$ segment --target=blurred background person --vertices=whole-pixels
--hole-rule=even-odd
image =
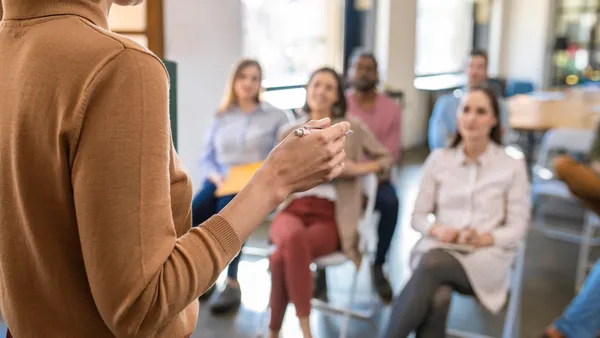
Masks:
[[[349,71],[349,83],[351,88],[347,91],[348,111],[349,116],[359,118],[370,130],[380,142],[384,145],[391,155],[395,165],[401,158],[401,127],[402,113],[400,108],[395,101],[376,89],[379,82],[378,62],[373,54],[365,50],[357,50],[351,59]],[[400,202],[390,175],[381,178],[378,188],[375,209],[379,212],[380,216],[378,227],[378,243],[371,273],[373,286],[383,301],[387,303],[391,302],[393,294],[390,284],[383,271],[383,266],[392,241],[398,219]]]
[[[360,177],[369,173],[375,173],[381,176],[387,175],[393,163],[393,158],[386,149],[358,119],[348,118],[354,133],[348,139],[345,148],[347,158],[342,176],[334,181],[319,186],[305,192],[293,195],[291,199],[275,217],[270,226],[270,238],[277,248],[269,261],[272,279],[270,337],[274,338],[278,337],[289,301],[294,304],[304,338],[312,338],[309,318],[311,307],[310,303],[313,292],[310,265],[314,259],[332,253],[340,248],[359,268],[361,256],[356,246],[358,225],[362,208],[362,182]],[[306,103],[303,110],[310,117],[294,123],[283,130],[285,136],[311,119],[331,118],[334,122],[346,120],[346,100],[339,75],[332,68],[320,68],[313,73],[308,81]]]
[[[588,276],[581,290],[564,311],[546,331],[543,337],[548,338],[596,338],[600,333],[600,260],[598,260]],[[589,209],[600,215],[600,122],[596,126],[594,141],[589,153],[589,165],[584,164],[577,161],[569,155],[562,155],[556,158],[554,167],[557,178],[565,182],[571,193],[575,196]]]
[[[589,165],[583,164],[577,161],[568,155],[561,155],[555,159],[554,167],[557,178],[565,182],[572,194],[578,198],[586,207],[592,209],[596,214],[600,215],[600,122],[596,126],[594,141],[589,153]]]
[[[467,82],[463,89],[458,91],[440,96],[435,103],[431,117],[429,121],[428,138],[429,146],[430,150],[446,147],[456,131],[456,116],[462,95],[467,92],[470,88],[486,86],[491,88],[499,101],[500,115],[500,128],[502,144],[506,143],[510,132],[509,115],[508,109],[502,99],[502,92],[489,82],[488,73],[488,56],[485,51],[475,50],[470,53],[466,69],[466,74]]]
[[[424,236],[414,247],[411,260],[416,267],[410,279],[394,302],[386,338],[406,337],[412,332],[416,332],[417,338],[444,337],[448,312],[453,291],[475,296],[491,313],[498,313],[506,302],[508,286],[508,275],[519,245],[527,233],[530,215],[530,187],[524,161],[509,157],[501,147],[498,104],[492,89],[474,87],[462,99],[457,119],[458,129],[453,140],[448,148],[435,150],[427,159],[424,165],[420,188],[412,216],[412,226]],[[446,242],[470,245],[475,249],[467,255],[455,250],[441,248]],[[428,215],[433,213],[436,217],[434,222],[429,222]]]
[[[541,338],[597,338],[600,334],[600,260],[597,260],[580,291],[564,311],[543,334]]]
[[[234,67],[223,96],[222,104],[212,125],[201,161],[201,169],[206,177],[201,188],[194,197],[192,204],[193,225],[198,225],[225,207],[234,198],[235,194],[217,197],[215,194],[220,185],[224,182],[231,167],[263,161],[277,143],[277,133],[280,127],[288,123],[288,117],[285,112],[260,99],[262,72],[260,64],[253,59],[242,59]],[[211,311],[215,313],[227,312],[238,307],[241,302],[241,291],[238,281],[238,269],[241,258],[241,252],[229,264],[225,288],[210,302]],[[217,288],[214,286],[201,296],[201,300],[207,300]]]

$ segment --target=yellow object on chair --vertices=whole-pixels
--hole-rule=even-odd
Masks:
[[[227,176],[222,184],[218,188],[215,193],[216,197],[221,197],[238,193],[250,180],[257,170],[262,166],[263,162],[262,161],[253,163],[231,167]]]

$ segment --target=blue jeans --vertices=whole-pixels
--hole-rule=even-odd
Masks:
[[[201,189],[194,197],[192,203],[192,218],[193,226],[198,226],[223,209],[235,196],[235,194],[221,197],[215,197],[216,187],[210,180],[205,180]],[[241,251],[230,263],[228,269],[228,277],[233,280],[237,280],[239,263],[241,258]]]
[[[375,209],[380,212],[380,219],[378,227],[378,242],[375,260],[375,265],[383,265],[385,262],[387,253],[391,244],[392,238],[394,234],[397,222],[399,210],[399,202],[394,186],[388,181],[379,184],[375,205]]]
[[[554,323],[555,328],[562,334],[570,338],[595,338],[600,332],[600,258],[595,264],[587,278],[582,288],[563,313]]]

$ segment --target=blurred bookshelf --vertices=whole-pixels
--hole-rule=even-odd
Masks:
[[[553,29],[554,39],[552,48],[551,85],[556,86],[591,85],[600,84],[600,51],[598,47],[600,43],[600,0],[557,0]]]

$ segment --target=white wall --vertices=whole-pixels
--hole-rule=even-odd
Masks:
[[[505,44],[508,40],[504,31],[508,31],[507,27],[509,20],[509,9],[510,1],[500,0],[493,0],[491,4],[491,13],[490,18],[488,56],[489,57],[488,64],[488,72],[491,77],[496,77],[500,76],[503,60],[502,60]]]
[[[507,78],[525,79],[532,81],[539,87],[547,86],[549,55],[553,33],[551,26],[554,13],[553,0],[494,0],[506,2],[503,7],[506,17],[503,18],[502,39],[500,54],[499,74]]]
[[[232,66],[242,54],[242,33],[241,0],[201,0],[197,1],[181,0],[164,1],[165,49],[166,59],[178,62],[178,152],[193,179],[195,189],[201,184],[198,163],[203,150],[206,136],[219,103]]]
[[[426,142],[428,112],[426,112],[426,94],[419,91],[414,87],[414,73],[416,42],[416,22],[417,0],[378,0],[377,4],[375,36],[375,53],[380,64],[381,81],[389,90],[402,90],[405,96],[402,126],[402,148],[408,148],[423,144]]]

